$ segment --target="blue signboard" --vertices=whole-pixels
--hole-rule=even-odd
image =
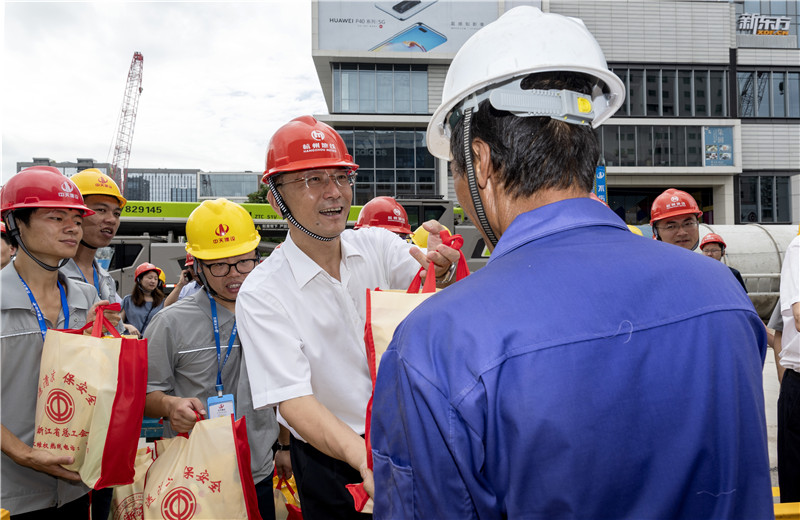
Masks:
[[[608,202],[607,198],[606,185],[606,168],[603,164],[596,167],[595,182],[595,194],[604,202]]]
[[[723,127],[704,127],[704,148],[705,166],[733,166],[733,127],[727,126]]]

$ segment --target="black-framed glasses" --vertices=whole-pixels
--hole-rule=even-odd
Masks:
[[[699,227],[699,222],[694,220],[688,220],[681,223],[671,222],[657,227],[659,231],[664,231],[673,232],[682,229],[686,231],[690,231],[695,228]]]
[[[228,275],[232,267],[241,274],[246,274],[252,271],[258,263],[257,257],[252,259],[246,259],[233,263],[218,262],[216,263],[207,263],[203,262],[203,265],[206,266],[211,274],[216,277],[223,277]]]
[[[294,180],[276,183],[278,187],[299,182],[305,182],[306,188],[313,190],[324,188],[328,184],[329,180],[333,181],[339,188],[346,187],[353,187],[356,175],[355,172],[349,172],[343,171],[333,174],[322,171],[314,171],[307,174]]]

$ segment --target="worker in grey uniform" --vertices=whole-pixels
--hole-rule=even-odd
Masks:
[[[74,463],[72,456],[60,456],[32,447],[35,430],[35,415],[43,340],[48,329],[80,328],[93,316],[96,305],[109,302],[100,301],[96,290],[90,285],[67,278],[59,270],[65,260],[74,256],[82,235],[81,226],[83,217],[91,214],[76,186],[56,168],[39,166],[25,169],[13,176],[0,190],[0,212],[8,231],[21,251],[12,263],[0,272],[1,295],[0,300],[0,382],[3,404],[0,419],[2,423],[2,460],[0,464],[0,503],[15,519],[48,518],[88,518],[89,508],[88,488],[81,483],[78,473],[66,470],[62,465]]]
[[[145,333],[148,343],[148,380],[145,416],[166,418],[164,437],[192,430],[198,416],[215,417],[220,409],[226,414],[235,407],[237,417],[246,416],[252,470],[262,519],[275,519],[272,481],[273,465],[272,447],[278,436],[279,430],[274,411],[269,409],[255,411],[236,329],[235,302],[241,284],[258,263],[257,247],[261,239],[250,216],[242,206],[224,199],[206,200],[191,213],[186,225],[187,250],[195,259],[195,269],[204,289],[167,307],[154,316]],[[290,465],[288,452],[279,452],[279,465]]]

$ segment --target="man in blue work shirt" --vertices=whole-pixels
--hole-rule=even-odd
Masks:
[[[773,518],[773,512],[761,372],[766,348],[766,331],[748,298],[725,267],[684,250],[634,236],[612,211],[588,198],[600,148],[595,128],[612,115],[624,100],[624,85],[607,67],[602,50],[580,20],[518,6],[478,32],[459,51],[448,70],[441,105],[430,121],[426,142],[432,154],[450,160],[458,199],[493,251],[487,266],[422,303],[399,327],[378,371],[371,428],[374,464],[374,518]]]

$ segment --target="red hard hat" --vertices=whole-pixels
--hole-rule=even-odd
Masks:
[[[356,224],[353,228],[357,229],[361,227],[380,227],[385,228],[395,233],[406,234],[411,234],[411,229],[409,224],[406,210],[394,198],[386,196],[379,196],[369,201],[362,209],[360,213]]]
[[[5,184],[0,192],[0,212],[4,216],[9,211],[26,208],[44,208],[75,209],[82,212],[82,217],[94,214],[85,204],[80,191],[76,185],[56,168],[48,166],[36,166],[24,169],[15,175]]]
[[[723,248],[727,248],[726,244],[720,235],[714,233],[710,233],[705,235],[701,241],[699,248],[702,250],[704,246],[710,243],[719,243]]]
[[[7,233],[5,223],[1,221],[0,222],[0,234],[6,235],[5,234]]]
[[[349,171],[355,171],[358,167],[348,153],[346,146],[340,135],[328,125],[318,121],[313,116],[301,116],[284,125],[276,131],[270,140],[267,151],[266,168],[262,180],[265,184],[272,175],[288,172],[312,169],[335,168],[345,168]]]
[[[148,262],[146,262],[139,265],[136,269],[134,275],[134,279],[138,280],[140,276],[150,271],[156,271],[157,275],[161,275],[161,270],[153,264]]]
[[[655,222],[676,216],[693,214],[700,218],[702,213],[694,198],[689,194],[683,191],[672,188],[665,191],[657,197],[652,204],[650,226]]]
[[[186,256],[185,263],[185,267],[188,267],[194,265],[194,258],[191,254],[187,253]]]

